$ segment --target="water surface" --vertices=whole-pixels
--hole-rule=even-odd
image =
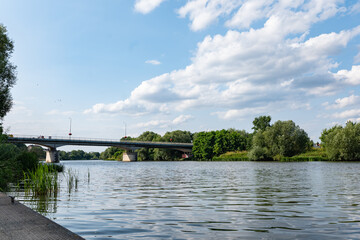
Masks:
[[[269,162],[136,162],[86,161],[65,161],[64,167],[77,173],[79,181],[76,188],[68,189],[67,174],[60,174],[61,190],[56,199],[46,201],[32,200],[21,196],[23,202],[65,227],[87,239],[360,239],[360,163],[308,162],[285,163]]]

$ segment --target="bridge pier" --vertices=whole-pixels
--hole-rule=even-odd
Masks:
[[[130,162],[137,161],[137,152],[135,152],[131,150],[128,150],[124,152],[123,155],[123,161],[126,162]]]
[[[46,151],[46,162],[49,163],[59,163],[59,151],[56,150],[56,148],[48,148]]]

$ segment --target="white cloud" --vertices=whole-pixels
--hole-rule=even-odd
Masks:
[[[187,2],[185,6],[181,7],[178,11],[179,15],[184,18],[184,17],[188,16],[192,22],[190,26],[192,30],[197,31],[205,28],[211,24],[216,21],[219,16],[226,15],[230,14],[235,8],[241,5],[242,1],[236,0],[230,0],[226,1],[222,0],[193,0]]]
[[[159,65],[162,63],[160,61],[156,60],[149,60],[145,61],[145,63],[155,65]]]
[[[158,127],[162,125],[163,127],[167,127],[167,126],[169,123],[169,121],[163,120],[153,120],[143,123],[138,123],[136,126],[140,128],[141,128]]]
[[[358,46],[359,52],[358,53],[354,58],[354,64],[359,64],[360,62],[360,46]]]
[[[256,0],[252,1],[247,1],[243,3],[236,13],[231,19],[226,22],[226,26],[230,27],[241,28],[249,28],[254,21],[264,18],[269,10],[269,6],[275,1],[272,0]]]
[[[334,76],[338,79],[343,81],[348,84],[353,85],[359,85],[360,83],[360,65],[354,65],[356,66],[352,66],[352,68],[349,72],[349,70],[341,70],[334,74]]]
[[[353,14],[355,14],[360,13],[360,2],[357,2],[357,3],[353,5],[350,9],[350,13]]]
[[[342,112],[333,114],[333,117],[338,118],[342,118],[342,119],[346,118],[350,119],[351,118],[359,118],[360,116],[360,109],[350,109],[352,110],[347,110]]]
[[[163,2],[166,0],[136,0],[135,7],[135,11],[139,12],[143,14],[147,14],[154,10],[156,8]]]
[[[296,32],[300,30],[308,29],[311,23],[323,20],[335,15],[338,12],[342,12],[345,10],[336,5],[342,1],[336,0],[330,0],[324,1],[312,0],[305,2],[302,0],[287,1],[265,0],[250,0],[246,1],[232,0],[193,0],[188,2],[177,11],[182,18],[188,16],[191,21],[191,29],[195,31],[201,30],[207,27],[211,24],[215,22],[221,17],[232,17],[230,20],[226,21],[225,25],[232,28],[250,28],[251,26],[256,20],[270,18],[278,18],[280,22],[287,23],[286,27],[282,24],[281,26],[285,32]]]
[[[286,108],[300,108],[311,109],[304,95],[312,95],[316,96],[334,94],[347,84],[353,84],[358,81],[357,66],[353,66],[351,71],[341,70],[334,74],[330,71],[339,65],[331,58],[342,49],[356,36],[360,34],[360,27],[335,33],[326,33],[306,39],[307,34],[312,24],[332,16],[340,11],[336,4],[338,0],[318,1],[308,1],[304,2],[299,0],[290,2],[276,1],[253,1],[261,4],[259,8],[266,12],[264,27],[244,31],[230,30],[224,35],[206,36],[203,41],[199,42],[191,63],[183,69],[173,71],[142,82],[138,87],[133,90],[129,98],[112,104],[97,104],[85,112],[99,113],[103,112],[114,113],[142,114],[158,112],[166,113],[205,108],[217,109],[216,115],[224,119],[241,118],[246,113],[258,114],[265,110],[258,106],[269,106],[273,109]],[[179,12],[181,16],[189,16],[195,29],[201,29],[209,24],[221,15],[228,14],[241,5],[241,1],[201,0],[194,0],[187,3]],[[198,10],[209,12],[212,17],[207,21],[196,22]],[[292,39],[288,34],[296,34]]]
[[[259,107],[257,108],[249,108],[237,109],[233,109],[223,112],[217,112],[215,113],[219,118],[227,120],[234,119],[241,119],[250,115],[255,115],[260,114],[266,112],[267,108],[265,107]]]
[[[360,104],[360,96],[352,95],[348,97],[340,98],[336,99],[334,104],[330,105],[328,105],[328,103],[325,105],[327,109],[337,109],[344,108],[346,107],[355,105]]]
[[[179,116],[172,121],[172,124],[177,125],[184,123],[193,118],[191,115],[181,115]]]
[[[176,125],[177,126],[184,123],[193,118],[193,116],[189,115],[179,115],[179,116],[172,120],[153,120],[143,123],[138,123],[136,126],[140,128],[158,127],[161,128],[167,128],[170,126]]]

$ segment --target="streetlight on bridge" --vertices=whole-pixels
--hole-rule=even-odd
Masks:
[[[70,122],[70,127],[69,134],[69,138],[70,140],[72,135],[71,130],[72,118],[70,117],[69,116]]]

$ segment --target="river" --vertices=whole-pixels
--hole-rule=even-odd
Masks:
[[[56,222],[87,239],[360,239],[360,163],[338,162],[166,162],[136,162],[88,161],[64,161],[65,173],[59,175],[60,191],[56,197],[48,200],[32,199],[19,192],[17,198],[26,205],[40,212]],[[69,169],[78,176],[77,186],[69,187],[67,179]]]

